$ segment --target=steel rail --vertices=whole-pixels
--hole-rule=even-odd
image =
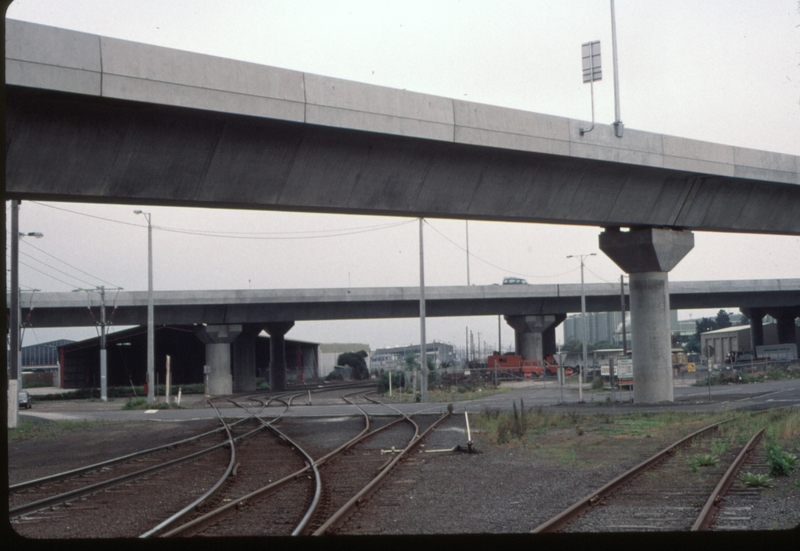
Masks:
[[[221,480],[214,488],[196,500],[168,518],[155,527],[140,535],[139,538],[147,538],[175,524],[184,518],[193,511],[201,503],[216,492],[221,486]],[[248,412],[251,416],[240,420],[243,421],[253,419],[259,420],[261,426],[235,438],[233,438],[233,442],[242,440],[262,431],[266,428],[272,428],[270,424],[281,418],[288,410],[288,404],[284,402],[287,406],[286,410],[272,420],[268,423],[266,423],[256,415],[262,411],[273,401],[284,401],[279,397],[270,397],[265,401],[258,397],[249,397],[262,403],[261,409],[255,414],[248,408],[236,402],[234,397],[227,400]],[[226,480],[231,471],[230,467],[228,472],[222,480]],[[215,409],[223,422],[221,415],[215,406]]]
[[[230,427],[225,421],[218,409],[209,401],[207,401],[214,409],[222,422],[228,435],[228,443],[231,451],[231,455],[228,467],[220,478],[212,487],[191,503],[150,530],[140,535],[139,538],[146,538],[181,519],[192,510],[219,490],[230,475],[235,465],[235,451],[234,438],[230,430]]]
[[[708,529],[719,508],[722,497],[725,495],[732,484],[746,457],[758,442],[766,429],[762,428],[754,435],[742,449],[726,471],[709,497],[704,506],[690,530],[691,531],[703,531]]]
[[[297,480],[308,471],[312,470],[315,474],[315,495],[309,508],[291,535],[299,535],[312,517],[318,505],[321,492],[321,477],[317,468],[332,458],[348,449],[360,440],[387,428],[391,424],[369,433],[369,416],[362,408],[358,408],[363,413],[365,421],[365,428],[355,437],[341,446],[316,461],[295,442],[271,425],[277,418],[269,423],[262,423],[304,456],[306,463],[305,467],[276,481],[227,503],[167,532],[162,533],[159,537],[191,536],[203,531],[207,527],[235,513],[243,503],[267,497],[287,484]],[[286,402],[288,411],[291,402]],[[349,403],[353,404],[343,397]]]
[[[319,536],[324,535],[344,523],[347,516],[355,506],[360,505],[377,490],[377,486],[400,461],[409,453],[433,430],[451,414],[449,412],[444,414],[421,434],[418,433],[418,425],[406,416],[417,428],[414,436],[408,445],[399,453],[361,490],[355,495],[341,508],[328,518],[326,522],[310,535]]]
[[[615,478],[597,490],[577,502],[573,505],[531,531],[531,533],[541,533],[556,532],[591,507],[598,504],[606,496],[642,472],[661,461],[676,449],[702,434],[711,430],[732,419],[728,419],[700,429],[674,443]]]
[[[194,440],[198,440],[213,434],[224,431],[224,426],[219,428],[188,438],[179,441],[132,453],[105,461],[63,472],[27,481],[22,482],[9,486],[9,491],[12,492],[36,485],[59,480],[108,466],[140,456],[175,447],[190,442]],[[244,421],[247,419],[242,419],[232,424],[231,427]]]
[[[45,498],[16,507],[9,510],[9,518],[16,518],[46,508],[62,504],[84,496],[99,492],[104,489],[121,484],[133,479],[142,477],[153,472],[166,469],[177,464],[194,459],[231,444],[229,440],[191,454],[129,473],[110,479]]]

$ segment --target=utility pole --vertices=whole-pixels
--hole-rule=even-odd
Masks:
[[[421,402],[427,402],[427,386],[428,372],[426,350],[425,317],[426,313],[425,308],[424,260],[423,235],[423,218],[419,217],[419,237],[420,241],[419,245],[420,257],[420,333],[421,337],[420,350],[421,378],[420,386],[421,392]]]
[[[613,70],[614,78],[615,114],[615,120],[613,123],[615,130],[615,136],[619,138],[623,137],[624,126],[620,117],[619,81],[618,69],[617,48],[616,34],[615,11],[615,7],[614,0],[610,0],[611,14],[612,40],[612,49],[614,72]]]
[[[140,210],[135,210],[134,213],[144,215],[147,221],[148,227],[148,294],[147,317],[147,380],[148,385],[147,396],[147,403],[151,405],[154,401],[155,371],[154,336],[154,315],[153,292],[153,268],[152,245],[152,230],[151,213],[146,213]]]
[[[585,296],[584,277],[584,262],[585,258],[596,255],[596,253],[589,253],[591,254],[575,255],[568,255],[567,258],[579,258],[581,265],[581,318],[583,334],[583,364],[579,376],[579,402],[583,403],[582,394],[582,383],[586,382],[585,376],[587,365],[587,333],[586,310]]]
[[[623,355],[627,355],[626,334],[626,309],[625,305],[624,282],[624,275],[620,275],[620,297],[621,305],[622,327],[622,333]]]
[[[470,286],[470,277],[469,254],[469,239],[468,220],[466,220],[466,251],[467,273],[467,285]]]
[[[101,320],[100,324],[101,328],[100,347],[100,368],[101,390],[101,400],[105,402],[107,399],[107,365],[106,342],[106,324],[105,295],[105,289],[103,285],[97,288],[100,290],[101,302]]]
[[[11,281],[10,330],[10,363],[8,393],[7,401],[8,407],[8,428],[16,428],[18,424],[19,401],[18,396],[18,384],[20,376],[19,368],[20,358],[20,341],[19,324],[20,320],[19,303],[19,281],[18,277],[19,257],[19,200],[11,200],[11,240],[10,244],[11,266]]]

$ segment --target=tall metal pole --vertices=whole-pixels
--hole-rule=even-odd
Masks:
[[[501,316],[502,315],[498,314],[498,354],[502,354],[501,329]]]
[[[147,212],[146,216],[148,224],[148,285],[147,330],[147,369],[149,385],[148,384],[147,403],[154,403],[154,397],[155,369],[154,365],[155,361],[154,352],[154,315],[153,292],[153,267],[152,244],[152,231],[151,214]]]
[[[425,315],[426,317],[425,305],[424,263],[423,232],[423,218],[419,217],[419,236],[420,242],[419,246],[420,256],[420,335],[421,339],[420,348],[421,381],[420,385],[422,402],[427,402],[427,387],[428,371],[426,354]]]
[[[8,428],[17,428],[19,407],[18,401],[20,352],[20,338],[19,285],[18,273],[19,263],[18,249],[19,245],[19,201],[11,200],[11,225],[10,242],[11,268],[10,343],[10,351],[9,358],[10,362],[8,392]]]
[[[466,220],[466,251],[467,273],[467,281],[468,287],[470,284],[470,277],[469,254],[469,239],[468,220]]]
[[[140,210],[135,210],[134,213],[144,215],[148,224],[148,296],[147,319],[147,381],[148,385],[147,396],[147,403],[153,403],[155,399],[154,393],[155,379],[155,370],[154,365],[155,361],[154,348],[154,327],[153,284],[152,236],[152,230],[151,213],[146,213]]]
[[[105,290],[103,285],[99,287],[101,298],[101,318],[100,357],[101,400],[105,402],[107,399],[107,365],[106,342],[106,321],[105,298]]]
[[[579,379],[579,401],[583,403],[582,394],[582,383],[586,380],[585,375],[588,361],[587,358],[588,355],[587,350],[588,343],[586,315],[584,276],[584,259],[590,256],[595,256],[597,253],[589,253],[591,254],[575,255],[568,255],[567,258],[579,258],[581,263],[581,321],[583,332],[583,364],[581,368]]]
[[[583,366],[580,375],[579,394],[579,401],[583,403],[582,394],[582,384],[587,380],[585,375],[587,364],[587,334],[586,311],[585,300],[584,281],[583,258],[581,255],[581,317],[583,333],[583,345],[582,349],[583,355]]]
[[[626,313],[624,287],[624,275],[620,275],[620,296],[621,304],[622,326],[622,333],[623,355],[627,355],[626,330]]]
[[[621,120],[620,115],[619,84],[616,34],[615,13],[615,7],[614,0],[610,0],[611,12],[612,40],[613,65],[615,106],[615,120],[613,124],[615,128],[615,136],[622,138],[624,126]]]

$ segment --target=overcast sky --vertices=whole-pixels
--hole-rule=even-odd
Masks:
[[[596,120],[607,125],[614,120],[609,0],[441,1],[310,1],[18,0],[9,7],[7,17],[119,38],[436,95],[580,119],[591,118],[590,87],[581,83],[580,44],[599,39],[603,48],[604,80],[595,84]],[[400,286],[419,285],[418,223],[417,219],[131,206],[23,202],[19,230],[43,232],[44,239],[22,239],[20,281],[23,290],[64,291],[101,285],[144,291],[147,285],[147,235],[145,219],[132,213],[137,208],[152,212],[156,290]],[[800,6],[797,0],[617,0],[616,7],[621,117],[628,128],[800,156]],[[469,222],[469,280],[474,285],[497,283],[505,276],[518,275],[533,283],[579,283],[579,263],[566,255],[597,252],[587,263],[586,282],[619,281],[620,269],[598,250],[599,227]],[[672,280],[800,278],[800,237],[695,232],[695,247],[669,275]],[[365,342],[374,347],[419,342],[419,320],[374,321],[298,322],[287,337],[320,342]],[[425,276],[427,285],[463,285],[467,284],[466,222],[430,219],[425,227]],[[463,345],[466,326],[492,345],[497,342],[497,317],[428,319],[427,338]],[[24,344],[93,335],[94,330],[26,330]],[[513,331],[503,323],[503,343],[512,341]],[[711,313],[694,310],[693,317]]]

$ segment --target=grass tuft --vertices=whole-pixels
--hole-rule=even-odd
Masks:
[[[741,474],[740,478],[744,485],[750,487],[755,487],[766,488],[771,486],[771,479],[765,474],[754,474],[749,472]]]

